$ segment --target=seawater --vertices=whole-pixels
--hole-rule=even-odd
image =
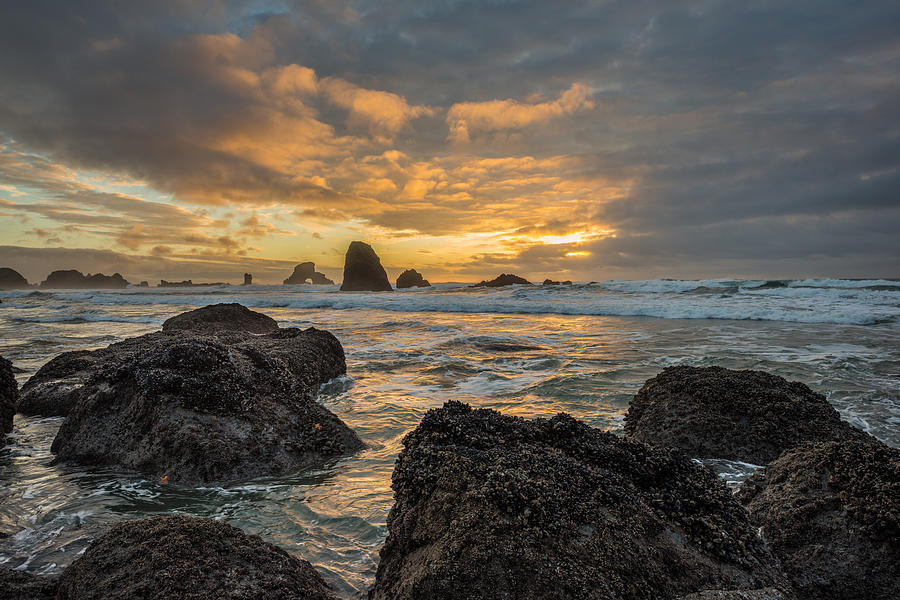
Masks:
[[[20,384],[52,357],[67,350],[100,348],[119,340],[157,330],[166,318],[209,303],[238,302],[274,317],[283,326],[318,327],[335,333],[347,354],[347,374],[324,385],[318,399],[358,432],[368,447],[363,452],[288,477],[252,481],[233,486],[187,489],[148,480],[137,473],[69,466],[50,466],[50,446],[62,419],[16,417],[15,430],[0,457],[0,531],[12,534],[0,540],[0,566],[56,575],[82,552],[91,540],[114,522],[153,515],[178,513],[222,519],[310,561],[339,593],[363,599],[372,582],[393,499],[389,480],[405,434],[415,427],[427,410],[454,399],[533,419],[566,412],[596,427],[620,433],[628,403],[643,382],[667,366],[684,364],[765,370],[804,383],[827,396],[845,419],[893,446],[900,447],[900,282],[888,280],[686,281],[601,281],[560,287],[522,286],[497,289],[471,289],[461,284],[442,284],[430,289],[374,293],[344,293],[331,286],[264,286],[200,288],[0,292],[0,353],[22,370]],[[715,459],[706,462],[733,486],[751,472],[755,466]]]

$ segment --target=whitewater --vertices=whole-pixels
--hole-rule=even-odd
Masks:
[[[234,286],[108,290],[27,290],[0,292],[0,354],[14,362],[20,384],[52,357],[69,350],[100,348],[119,340],[158,330],[165,318],[208,304],[234,301],[274,317],[283,326],[318,327],[335,333],[347,354],[347,375],[327,383],[318,399],[356,431],[367,445],[366,451],[289,477],[245,482],[236,486],[186,489],[147,480],[137,473],[50,465],[50,445],[62,419],[17,416],[9,446],[0,452],[0,566],[52,574],[61,572],[106,526],[124,519],[174,513],[221,518],[311,561],[337,592],[363,599],[373,577],[380,547],[386,535],[385,519],[393,503],[389,479],[404,435],[414,428],[426,411],[453,399],[530,418],[567,412],[593,426],[619,433],[628,403],[643,382],[667,366],[683,364],[765,370],[805,384],[825,395],[847,421],[900,448],[900,281],[833,279],[771,280],[714,280],[587,281],[569,286],[512,286],[504,288],[472,288],[460,283],[382,293],[344,293],[335,286]],[[707,463],[732,485],[748,475],[755,466],[712,459]]]

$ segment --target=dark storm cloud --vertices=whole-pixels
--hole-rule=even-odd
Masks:
[[[534,207],[560,201],[559,183],[546,177],[531,186],[481,179],[470,187],[452,157],[578,157],[577,175],[587,191],[599,180],[614,180],[624,193],[567,192],[563,221],[573,229],[613,228],[617,237],[530,249],[500,259],[522,269],[572,266],[588,272],[603,265],[632,267],[727,261],[731,270],[758,260],[792,258],[796,267],[825,273],[834,258],[847,268],[876,263],[900,274],[900,202],[900,4],[822,0],[742,2],[699,0],[692,2],[401,1],[223,2],[10,2],[0,18],[0,133],[71,166],[128,173],[183,201],[201,203],[282,204],[365,219],[384,227],[438,234],[477,230],[479,219],[497,230],[559,229]],[[409,158],[403,171],[368,173],[368,157],[396,147]],[[564,101],[570,90],[578,90],[577,100]],[[579,248],[592,254],[566,257]],[[514,109],[521,118],[501,120]],[[559,168],[561,179],[577,172]],[[516,177],[534,182],[533,172]]]

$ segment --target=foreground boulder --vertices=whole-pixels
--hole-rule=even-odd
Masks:
[[[414,269],[408,269],[403,271],[396,281],[396,288],[401,289],[415,287],[430,287],[431,285],[419,272]]]
[[[737,494],[781,561],[801,600],[884,600],[900,598],[900,451],[879,443],[827,442],[802,446],[785,452],[776,460],[744,482]]]
[[[391,291],[392,288],[379,258],[370,245],[360,241],[352,241],[346,253],[341,291]]]
[[[0,569],[0,597],[4,600],[54,600],[56,597],[57,585],[55,580],[21,571],[8,569]]]
[[[126,522],[114,526],[110,531],[93,541],[82,556],[74,561],[59,578],[59,600],[82,600],[102,598],[106,600],[166,600],[178,598],[205,599],[271,599],[338,600],[321,577],[308,562],[295,558],[273,545],[220,521],[182,516],[167,516]]]
[[[315,264],[312,262],[304,262],[297,265],[294,269],[293,274],[283,281],[283,285],[290,285],[303,284],[308,282],[314,285],[334,285],[333,281],[320,272],[315,271]]]
[[[82,273],[76,270],[58,270],[51,273],[40,285],[41,288],[78,289],[125,289],[130,284],[119,273],[109,276],[100,273],[83,275]]]
[[[467,405],[451,402],[428,412],[418,427],[406,437],[392,479],[396,502],[388,517],[389,535],[383,548],[371,600],[428,598],[459,599],[504,598],[519,599],[670,598],[706,590],[753,590],[785,584],[774,558],[756,534],[745,512],[713,472],[674,449],[656,449],[593,429],[562,413],[550,420],[529,421],[488,410],[473,410]]]
[[[198,333],[203,332],[242,331],[259,334],[273,332],[279,329],[277,322],[269,316],[249,309],[238,303],[212,305],[200,308],[167,319],[162,326],[163,331],[173,331],[186,330]]]
[[[4,267],[0,269],[0,290],[26,289],[31,287],[23,276],[12,268]]]
[[[99,360],[107,354],[104,350],[92,351],[83,350],[66,352],[55,357],[43,366],[21,387],[16,411],[28,415],[53,416],[67,416],[78,397],[77,392],[83,385],[96,366]]]
[[[343,348],[331,333],[314,329],[281,328],[266,334],[248,335],[247,331],[207,330],[202,319],[197,330],[177,329],[140,336],[82,356],[80,375],[60,368],[60,373],[69,383],[69,412],[51,447],[57,462],[112,466],[139,471],[172,483],[197,484],[285,474],[364,447],[357,435],[328,410],[314,401],[319,385],[346,372]],[[60,367],[79,362],[75,356]],[[43,383],[51,390],[51,380]]]
[[[625,418],[625,433],[630,438],[655,445],[677,447],[696,458],[720,458],[762,465],[774,460],[784,450],[803,443],[832,440],[874,440],[874,438],[842,421],[838,413],[823,396],[812,391],[806,385],[760,371],[738,371],[717,367],[706,368],[680,366],[667,368],[657,376],[647,381],[632,401]]]
[[[5,445],[6,433],[13,431],[13,420],[16,410],[18,387],[13,372],[12,363],[0,355],[0,449]]]
[[[512,274],[502,274],[490,281],[484,280],[469,287],[499,287],[517,284],[523,284],[530,285],[530,282],[523,278]]]

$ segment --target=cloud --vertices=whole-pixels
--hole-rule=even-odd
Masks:
[[[572,115],[580,111],[592,109],[595,105],[592,99],[592,89],[582,84],[575,83],[556,100],[548,102],[522,103],[513,99],[457,103],[450,107],[446,119],[449,130],[449,139],[458,142],[468,142],[472,136],[481,133],[492,133],[500,131],[519,130],[537,124],[541,124],[558,117]]]

